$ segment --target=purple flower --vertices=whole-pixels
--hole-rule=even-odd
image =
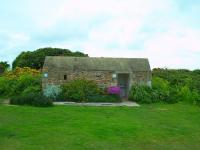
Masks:
[[[110,86],[112,87],[108,87],[107,92],[109,94],[120,95],[121,90],[119,86]]]

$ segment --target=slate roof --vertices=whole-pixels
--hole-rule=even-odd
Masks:
[[[148,59],[144,58],[116,58],[96,57],[76,57],[56,56],[48,56],[45,58],[44,67],[44,68],[48,68],[48,70],[61,70],[59,69],[66,70],[70,70],[91,71],[111,71],[124,72],[143,71],[151,71]]]

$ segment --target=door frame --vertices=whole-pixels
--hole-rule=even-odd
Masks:
[[[120,75],[124,75],[127,76],[126,81],[125,93],[125,97],[121,97],[123,98],[127,98],[128,97],[128,93],[130,88],[130,78],[131,74],[130,73],[126,73],[120,72],[121,73],[117,73],[117,84],[119,87],[119,81]],[[120,94],[120,96],[121,96],[121,95]]]

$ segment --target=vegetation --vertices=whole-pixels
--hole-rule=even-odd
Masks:
[[[153,77],[159,77],[169,82],[170,86],[175,88],[175,86],[179,86],[177,87],[184,86],[189,86],[187,87],[191,90],[197,90],[199,94],[200,92],[200,70],[188,71],[190,70],[180,69],[166,69],[157,68],[153,69]]]
[[[40,72],[34,69],[26,68],[16,68],[15,70],[6,72],[3,76],[0,77],[0,96],[6,96],[6,97],[19,95],[23,95],[27,93],[37,93],[41,92],[41,77]]]
[[[155,104],[143,105],[139,108],[119,107],[84,107],[72,106],[68,107],[64,106],[60,106],[45,108],[26,107],[8,106],[0,105],[0,149],[3,150],[47,150],[63,149],[76,150],[123,150],[133,150],[131,149],[141,150],[199,150],[200,144],[200,110],[198,106],[182,104],[180,103],[171,105],[170,104]]]
[[[17,67],[29,67],[35,69],[41,69],[44,63],[45,57],[48,56],[74,56],[81,57],[85,57],[89,56],[80,52],[71,52],[71,51],[67,49],[53,48],[47,47],[49,48],[44,48],[38,49],[32,52],[31,51],[23,52],[18,56],[17,57],[14,61],[12,65],[13,69],[15,69]]]
[[[7,71],[10,66],[8,63],[8,62],[1,61],[0,64],[0,74],[5,73],[3,72]]]
[[[13,65],[14,70],[8,71],[9,65],[7,62],[0,62],[0,97],[14,97],[25,96],[21,98],[28,96],[33,93],[41,95],[42,91],[46,97],[51,99],[55,101],[63,101],[86,102],[120,102],[120,88],[116,86],[106,89],[102,89],[97,86],[97,84],[91,81],[83,80],[79,79],[79,80],[72,81],[60,87],[55,85],[49,86],[43,91],[41,85],[41,74],[40,70],[44,62],[45,56],[80,56],[85,57],[89,56],[80,52],[72,52],[68,49],[50,48],[42,48],[32,52],[23,52],[14,60]],[[129,100],[135,101],[139,103],[153,103],[157,102],[176,103],[181,101],[190,104],[200,104],[200,70],[188,71],[190,70],[180,69],[177,70],[173,69],[166,69],[157,68],[153,69],[152,88],[142,85],[132,86],[129,96]]]
[[[62,99],[61,96],[62,92],[62,88],[61,90],[60,86],[52,85],[48,85],[44,90],[43,92],[45,96],[54,100],[55,101],[61,99]]]
[[[66,101],[83,102],[119,102],[120,100],[119,95],[111,94],[107,94],[103,89],[99,88],[95,82],[93,81],[82,79],[76,79],[78,80],[74,80],[65,84],[61,87],[62,91],[58,96],[57,100],[60,101]]]
[[[159,69],[159,68],[153,70],[152,88],[143,85],[139,86],[135,86],[131,89],[129,97],[130,100],[136,101],[140,103],[148,103],[159,102],[176,103],[181,101],[192,104],[200,104],[200,91],[199,87],[200,81],[200,71],[198,70],[193,71],[185,70],[177,70]]]
[[[42,94],[34,93],[28,93],[28,94],[17,96],[11,97],[10,102],[10,104],[19,105],[27,105],[39,107],[45,107],[52,106],[53,104],[51,99],[49,98],[48,98]]]

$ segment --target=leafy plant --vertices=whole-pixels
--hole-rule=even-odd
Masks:
[[[132,86],[132,87],[129,93],[129,100],[134,101],[141,103],[152,103],[158,101],[159,97],[158,99],[158,94],[154,91],[153,90],[151,87],[143,85],[135,85],[137,86]]]
[[[39,107],[45,107],[52,106],[53,104],[51,99],[46,97],[41,94],[30,93],[26,95],[15,96],[10,99],[10,104],[21,105],[27,105]]]
[[[112,95],[99,95],[91,96],[88,98],[88,102],[121,102],[121,100],[119,96],[114,94]]]
[[[88,101],[88,100],[90,96],[99,95],[101,93],[101,89],[99,88],[95,82],[87,80],[81,79],[77,79],[65,84],[65,85],[62,86],[62,97],[63,97],[65,101],[71,101],[80,102],[84,102]]]

